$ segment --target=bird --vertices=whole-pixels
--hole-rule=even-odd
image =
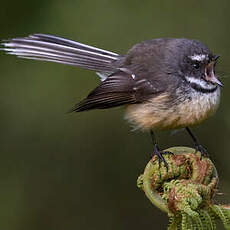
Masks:
[[[95,71],[101,80],[100,84],[88,94],[88,96],[74,106],[71,112],[80,112],[95,109],[106,109],[121,106],[125,107],[125,118],[134,129],[150,132],[153,143],[153,149],[152,156],[156,155],[160,165],[161,161],[167,168],[167,163],[163,155],[169,153],[160,149],[155,135],[155,131],[160,130],[174,130],[184,128],[192,138],[196,150],[201,152],[201,156],[207,156],[207,151],[192,132],[190,126],[198,125],[215,113],[219,104],[222,84],[215,71],[215,66],[220,55],[214,55],[205,44],[198,40],[182,38],[158,38],[141,42],[136,44],[123,55],[57,36],[46,34],[33,34],[26,37],[21,37],[5,40],[1,43],[2,49],[9,54],[15,55],[21,58],[60,63],[80,67],[86,69]]]

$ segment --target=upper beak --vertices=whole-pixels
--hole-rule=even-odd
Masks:
[[[220,57],[220,55],[218,54],[214,56],[214,61],[217,62],[217,61]]]
[[[213,61],[209,63],[205,68],[205,76],[206,80],[212,82],[214,84],[216,84],[222,87],[224,85],[221,82],[214,73],[214,67],[215,61]]]

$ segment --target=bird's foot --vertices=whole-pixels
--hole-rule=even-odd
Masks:
[[[164,165],[167,169],[168,171],[168,165],[164,157],[163,156],[163,155],[168,154],[173,154],[172,152],[168,151],[160,151],[160,150],[157,144],[155,144],[154,147],[153,152],[151,156],[152,157],[154,157],[156,155],[158,159],[159,166],[160,168],[160,164],[162,161]]]
[[[196,152],[198,152],[198,150],[201,154],[201,158],[204,157],[208,157],[208,153],[206,148],[201,145],[200,143],[196,143],[195,146]]]

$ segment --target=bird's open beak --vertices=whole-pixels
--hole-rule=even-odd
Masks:
[[[216,84],[222,87],[224,85],[221,82],[214,73],[214,67],[215,61],[213,61],[209,63],[205,68],[205,79],[210,82],[214,84]]]

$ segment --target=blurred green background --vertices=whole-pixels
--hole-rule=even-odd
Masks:
[[[136,186],[136,179],[143,170],[152,150],[152,144],[148,133],[132,132],[130,127],[123,119],[123,108],[118,108],[109,110],[93,111],[76,114],[65,114],[68,110],[98,84],[99,80],[93,72],[58,64],[18,59],[0,52],[0,65],[1,69],[0,88],[0,230],[34,230],[117,229],[167,229],[167,216],[152,206],[143,193]],[[214,53],[222,54],[218,67],[224,85],[220,107],[216,115],[198,127],[193,129],[203,145],[207,147],[219,173],[220,179],[220,190],[224,195],[216,197],[218,201],[230,202],[230,156],[229,152],[230,118],[230,108],[229,104],[230,92],[229,76],[230,48],[230,0],[214,1],[181,1],[93,0],[42,0],[38,1],[25,0],[1,1],[0,28],[0,39],[23,36],[36,32],[54,34],[120,53],[124,53],[134,44],[143,40],[161,37],[183,37],[200,39],[212,49]],[[172,136],[169,132],[159,132],[158,137],[162,148],[179,145],[191,146],[191,140],[185,132],[179,132]]]

